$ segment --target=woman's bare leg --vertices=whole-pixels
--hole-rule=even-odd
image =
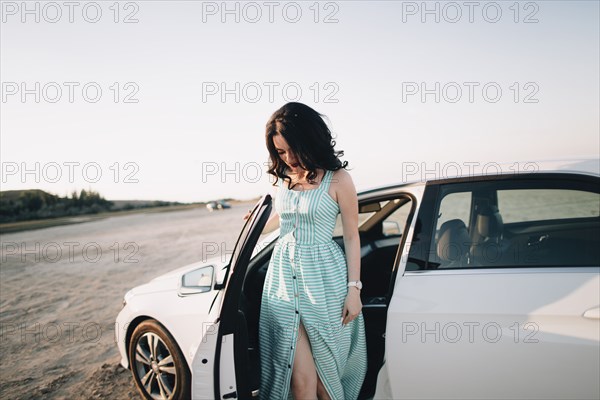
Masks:
[[[321,400],[331,400],[331,399],[327,391],[319,377],[317,378],[318,382],[317,387],[317,391],[318,399]]]
[[[309,340],[307,333],[301,321],[299,322],[299,331],[292,375],[291,389],[295,400],[311,400],[315,399],[322,400],[331,400],[317,373],[313,358]]]
[[[317,375],[307,334],[301,320],[299,326],[299,331],[296,346],[296,351],[293,364],[291,388],[295,400],[317,399]]]

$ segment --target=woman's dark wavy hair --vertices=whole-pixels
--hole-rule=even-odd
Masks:
[[[316,169],[319,168],[334,171],[348,166],[348,161],[343,162],[338,158],[344,155],[344,151],[334,151],[335,142],[327,125],[323,119],[324,115],[319,113],[307,105],[297,102],[289,102],[273,113],[266,125],[266,143],[270,156],[270,163],[267,172],[277,177],[273,186],[275,186],[280,178],[284,181],[288,180],[289,190],[297,184],[290,187],[291,179],[285,172],[286,165],[277,152],[272,138],[278,134],[282,135],[297,158],[301,166],[308,171],[307,180],[313,184],[317,174]]]

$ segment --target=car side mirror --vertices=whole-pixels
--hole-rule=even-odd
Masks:
[[[202,267],[186,273],[182,277],[178,289],[178,295],[183,296],[206,292],[211,292],[214,278],[214,266],[211,265]]]

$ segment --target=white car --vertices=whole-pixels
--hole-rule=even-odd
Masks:
[[[470,171],[454,178],[420,179],[359,192],[359,229],[361,240],[361,293],[367,340],[368,370],[360,395],[360,399],[471,398],[559,398],[598,399],[600,395],[600,179],[597,159],[584,159],[571,162],[531,163],[525,170],[505,169],[493,174]],[[240,235],[231,258],[216,258],[183,267],[126,292],[123,309],[117,317],[115,333],[123,367],[130,368],[141,394],[148,399],[207,399],[250,398],[258,396],[260,378],[258,323],[263,282],[278,231],[260,237],[272,207],[272,198],[266,194],[255,206]],[[344,248],[340,215],[334,238]]]

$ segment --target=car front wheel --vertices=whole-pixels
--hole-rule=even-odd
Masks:
[[[164,399],[173,400],[190,399],[190,374],[180,349],[171,335],[161,324],[154,320],[146,320],[139,324],[135,329],[132,335],[129,348],[129,358],[131,362],[131,368],[136,386],[145,399],[152,400]]]

